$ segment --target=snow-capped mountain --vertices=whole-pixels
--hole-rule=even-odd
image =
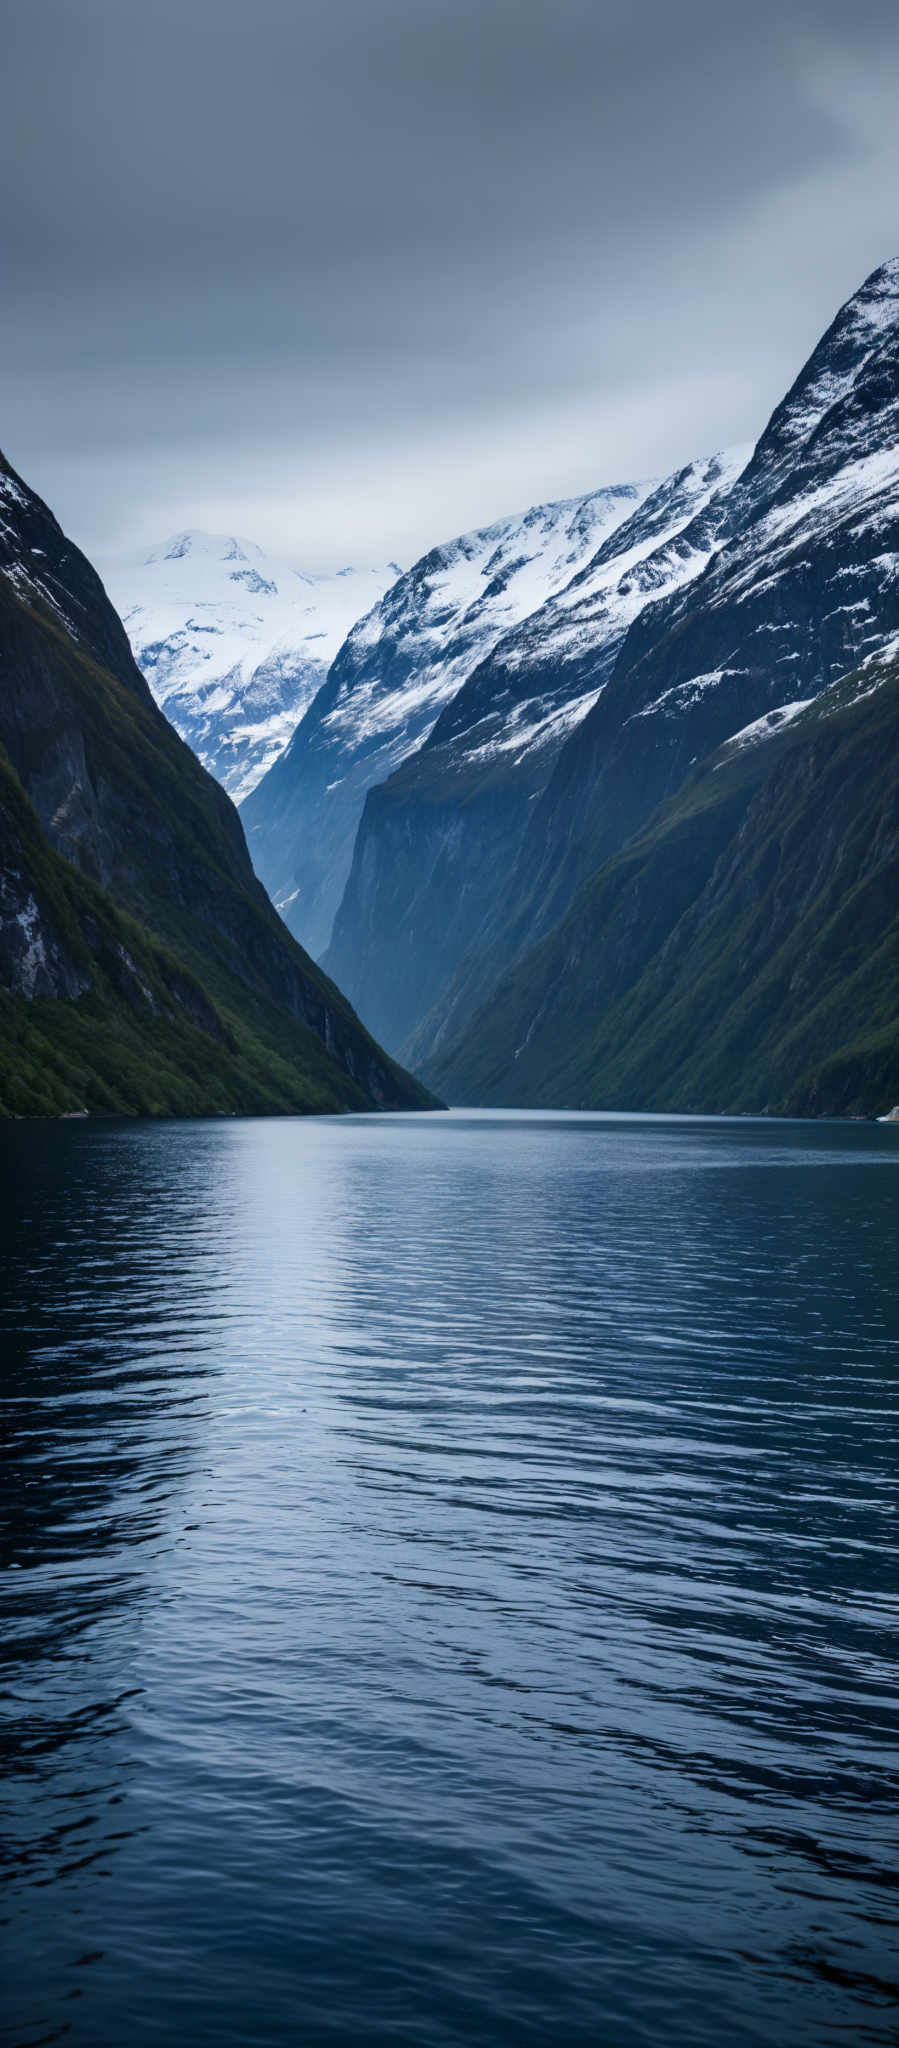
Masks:
[[[607,536],[590,560],[566,585],[500,639],[443,711],[427,740],[430,749],[452,742],[473,762],[505,753],[517,756],[557,749],[566,735],[578,725],[597,700],[630,627],[644,607],[682,588],[707,566],[732,487],[752,453],[751,446],[740,446],[688,464],[664,480]]]
[[[443,709],[502,636],[568,583],[606,537],[653,491],[652,482],[600,489],[581,498],[539,506],[438,546],[420,559],[352,629],[330,673],[284,753],[245,804],[242,813],[256,869],[289,925],[313,954],[324,950],[349,869],[356,830],[367,791],[421,743]]]
[[[478,1063],[477,1043],[509,969],[528,1010],[527,990],[535,989],[526,1038],[540,1030],[545,951],[577,895],[622,885],[621,849],[639,846],[706,760],[723,747],[724,757],[765,756],[774,737],[807,729],[816,700],[838,686],[837,707],[864,702],[899,645],[899,261],[878,268],[839,313],[761,436],[752,458],[721,508],[717,546],[700,577],[636,617],[607,685],[577,734],[563,747],[543,797],[538,801],[497,911],[484,921],[468,959],[419,1033],[416,1049],[426,1072],[457,1088]],[[839,831],[827,833],[824,813],[815,824],[821,891],[845,857]],[[684,859],[700,855],[704,810],[686,805],[678,840]],[[569,947],[567,997],[576,1005],[581,964]],[[522,1036],[496,1047],[509,1071]],[[733,861],[749,859],[751,845],[734,842]],[[788,887],[788,870],[777,856],[778,891]],[[402,974],[394,940],[390,973],[395,984]],[[815,792],[808,789],[808,830],[814,822]],[[863,787],[854,800],[856,820],[862,819]],[[631,904],[635,934],[645,910]],[[376,850],[368,848],[369,874],[377,867]],[[671,866],[671,891],[684,879]],[[812,759],[788,750],[790,762]]]
[[[395,563],[380,570],[345,569],[331,576],[310,576],[243,539],[187,530],[148,552],[109,564],[103,577],[126,627],[134,654],[159,704],[208,769],[238,802],[249,793],[284,747],[354,622],[400,573]]]
[[[611,531],[569,581],[518,625],[502,635],[443,710],[424,745],[405,759],[384,786],[372,790],[359,828],[354,860],[327,957],[328,972],[348,972],[358,1000],[383,1021],[394,1043],[403,1043],[435,999],[495,902],[501,899],[534,804],[549,778],[560,749],[600,698],[632,621],[644,607],[696,577],[707,563],[730,490],[751,451],[739,448],[691,463],[648,491]],[[415,836],[416,859],[408,860],[409,835]]]
[[[899,628],[899,261],[882,265],[840,311],[769,423],[726,504],[715,551],[699,579],[636,618],[605,691],[586,722],[577,748],[564,749],[521,856],[543,927],[563,910],[584,873],[638,830],[658,802],[674,793],[690,767],[733,734],[781,705],[813,697],[860,662],[886,650]]]
[[[629,564],[630,535],[615,533],[594,562],[494,651],[445,712],[426,744],[369,797],[325,966],[344,980],[357,1009],[392,1048],[434,1075],[437,1053],[496,982],[500,969],[564,915],[580,882],[640,829],[695,765],[732,735],[784,706],[808,700],[870,655],[884,652],[899,627],[899,263],[880,268],[838,314],[735,480],[731,469],[685,522]],[[530,802],[519,836],[510,812],[509,782],[530,776]],[[541,738],[551,742],[568,716],[578,721],[557,743],[542,786],[537,772]],[[634,540],[654,505],[648,498],[631,523]]]

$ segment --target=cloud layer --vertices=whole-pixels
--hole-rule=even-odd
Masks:
[[[882,0],[758,0],[750,12],[699,0],[542,0],[226,0],[44,0],[16,11],[5,32],[8,76],[15,88],[0,135],[4,207],[3,443],[87,547],[101,555],[190,523],[239,530],[317,567],[413,555],[435,539],[528,502],[659,469],[755,431],[837,304],[875,263],[899,250],[899,18]]]

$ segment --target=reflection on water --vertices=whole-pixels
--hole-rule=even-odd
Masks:
[[[897,1508],[899,1131],[853,1127],[456,1113],[453,1117],[7,1127],[1,1318],[9,1449],[4,1494],[8,1655],[4,1704],[5,2043],[98,2047],[331,2043],[795,2044],[893,2042],[897,1991]]]

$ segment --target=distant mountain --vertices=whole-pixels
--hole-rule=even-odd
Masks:
[[[316,956],[325,950],[350,867],[356,831],[367,792],[421,743],[442,711],[504,633],[534,612],[550,594],[563,588],[617,526],[652,492],[651,483],[605,488],[578,499],[540,506],[434,548],[401,577],[350,633],[322,687],[284,753],[243,806],[243,814],[254,865],[291,929]]]
[[[238,813],[156,706],[100,580],[42,503],[0,457],[0,1114],[88,1110],[178,1114],[425,1106],[430,1098],[380,1052],[339,992],[291,939],[252,872]]]
[[[353,863],[326,960],[329,972],[344,971],[364,1007],[390,1042],[420,1051],[415,1032],[442,994],[491,912],[503,918],[508,882],[535,806],[562,749],[598,701],[631,624],[645,606],[697,576],[707,562],[727,496],[749,453],[745,448],[692,463],[655,486],[602,537],[599,545],[574,576],[518,625],[502,635],[443,710],[424,744],[368,797],[357,837]]]
[[[584,880],[646,825],[658,805],[675,795],[693,768],[736,732],[784,705],[811,698],[889,643],[899,623],[899,264],[880,268],[842,309],[762,435],[742,473],[714,492],[674,538],[688,572],[646,597],[608,663],[604,601],[591,620],[588,606],[573,664],[565,634],[566,606],[549,605],[527,625],[522,695],[530,706],[551,701],[573,665],[580,689],[591,677],[591,636],[595,633],[596,700],[564,742],[504,867],[472,847],[479,811],[470,773],[477,734],[462,694],[448,716],[443,763],[429,761],[441,732],[369,799],[327,966],[349,965],[352,998],[382,1036],[421,1072],[440,1072],[470,1019],[508,968],[563,917]],[[484,706],[515,685],[514,664],[504,673],[501,649],[493,677],[472,679]],[[500,777],[500,755],[489,722],[483,726]]]
[[[773,1111],[804,1115],[886,1114],[899,1097],[899,661],[874,662],[814,698],[767,712],[705,760],[625,848],[609,857],[582,885],[562,922],[511,967],[459,1039],[430,1063],[431,1078],[454,1102],[697,1111]]]
[[[394,563],[381,570],[344,569],[332,576],[309,576],[244,539],[187,530],[152,550],[109,563],[103,575],[128,633],[134,655],[160,705],[199,758],[238,802],[250,792],[283,748],[319,687],[350,628],[401,572]]]

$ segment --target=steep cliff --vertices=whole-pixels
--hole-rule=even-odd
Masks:
[[[0,457],[0,743],[3,749],[0,956],[3,966],[3,1105],[8,1110],[53,1107],[153,1109],[415,1106],[428,1097],[378,1049],[339,992],[290,939],[253,874],[237,812],[157,709],[98,577],[40,501]]]

